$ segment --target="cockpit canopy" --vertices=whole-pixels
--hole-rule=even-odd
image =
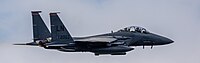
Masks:
[[[118,32],[132,32],[145,33],[149,33],[146,29],[141,27],[135,26],[129,26],[131,27],[127,27],[119,30]]]

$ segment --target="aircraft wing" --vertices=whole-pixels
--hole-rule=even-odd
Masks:
[[[90,43],[100,42],[105,43],[103,42],[108,43],[114,42],[118,40],[123,40],[121,41],[125,40],[130,39],[130,37],[116,36],[91,36],[89,37],[73,37],[74,41],[79,42],[92,42]]]
[[[91,36],[93,37],[88,37],[76,38],[78,37],[74,38],[74,39],[77,45],[78,44],[80,46],[96,47],[102,47],[109,46],[113,44],[114,45],[122,45],[126,42],[123,42],[130,38],[126,37],[118,36],[112,37],[114,36]]]
[[[87,46],[88,47],[103,47],[108,46],[109,43],[114,41],[118,39],[112,38],[114,37],[100,36],[94,36],[96,37],[92,36],[94,37],[79,37],[73,38],[77,45],[83,47]]]
[[[104,42],[109,43],[114,41],[118,39],[111,37],[89,37],[87,38],[81,38],[75,39],[75,41],[80,42]]]

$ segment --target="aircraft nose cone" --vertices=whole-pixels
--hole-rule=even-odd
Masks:
[[[157,40],[155,42],[159,45],[163,45],[173,43],[174,41],[166,37],[165,37],[158,35],[154,34],[154,38]]]
[[[169,44],[174,42],[174,41],[170,39],[165,37],[161,37],[161,43],[165,44]]]
[[[164,41],[167,45],[168,44],[175,42],[174,41],[168,38],[165,38]]]

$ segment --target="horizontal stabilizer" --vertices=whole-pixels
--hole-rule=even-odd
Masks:
[[[38,44],[34,42],[29,42],[31,43],[24,43],[12,44],[15,45],[27,45],[34,46],[38,46]]]
[[[28,45],[26,43],[24,44],[12,44],[15,45]]]

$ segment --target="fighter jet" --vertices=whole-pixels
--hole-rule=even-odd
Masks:
[[[152,49],[154,45],[164,45],[169,44],[174,42],[174,41],[168,38],[152,33],[146,30],[145,28],[136,26],[132,26],[126,27],[114,32],[113,30],[111,33],[108,33],[91,36],[83,37],[72,37],[65,26],[62,22],[58,15],[58,13],[50,13],[51,33],[49,33],[47,27],[45,26],[43,21],[39,20],[38,19],[38,23],[41,22],[37,25],[42,25],[40,28],[35,29],[36,25],[33,25],[33,34],[35,34],[34,37],[34,42],[32,42],[31,45],[37,45],[46,49],[51,49],[60,51],[65,52],[91,52],[95,54],[97,56],[105,54],[116,55],[126,55],[127,52],[135,49],[134,48],[133,46],[143,46],[144,49],[144,46],[151,46],[151,50]],[[32,14],[39,16],[38,12],[32,12]],[[26,45],[31,43],[25,43],[27,44],[15,44],[18,45]],[[50,38],[52,39],[47,39]],[[34,17],[33,20],[34,21]],[[34,24],[34,22],[32,23]],[[49,35],[50,34],[52,35]],[[41,23],[42,22],[42,24]]]

